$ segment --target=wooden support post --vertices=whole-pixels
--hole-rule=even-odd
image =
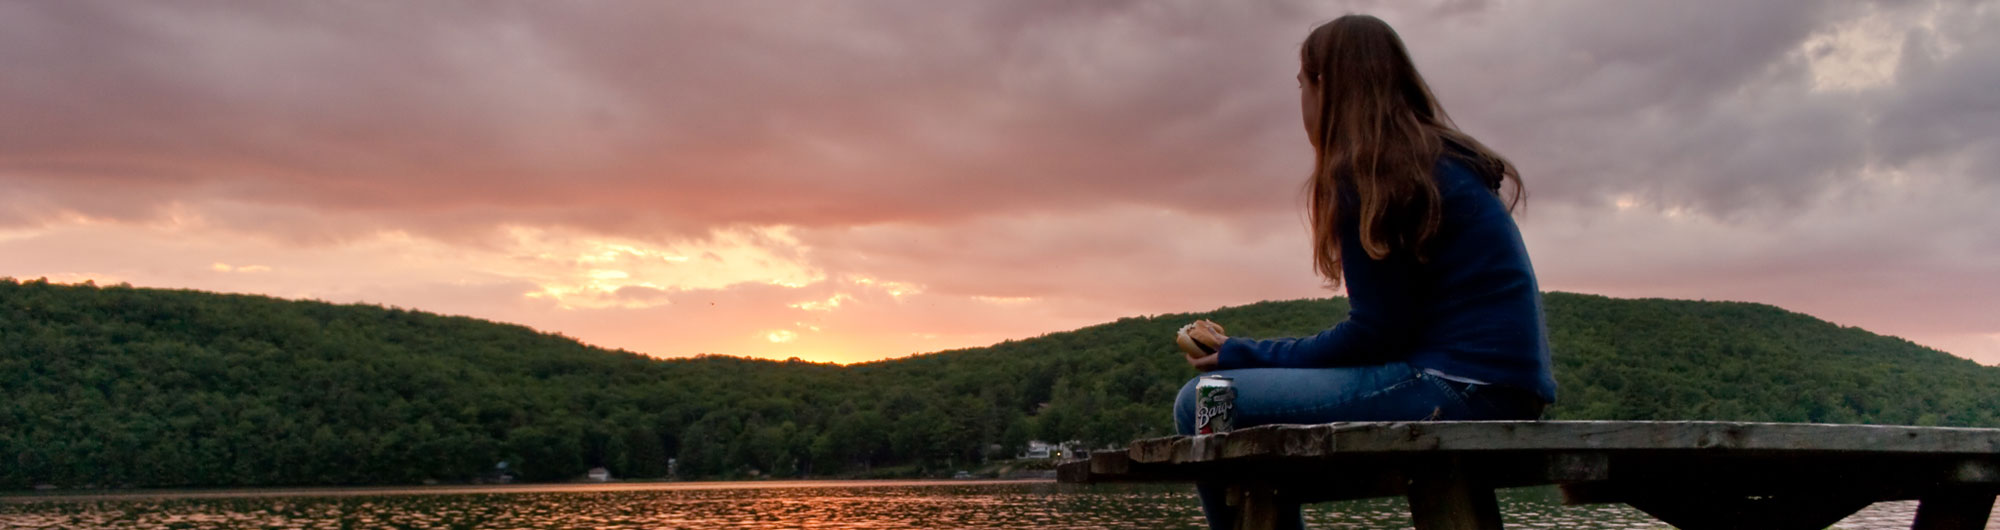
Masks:
[[[1056,471],[1059,483],[1085,484],[1093,482],[1090,461],[1072,461],[1058,464]]]
[[[1262,483],[1244,483],[1230,486],[1229,493],[1230,503],[1236,510],[1235,529],[1240,530],[1275,530],[1279,528],[1280,521],[1291,514],[1280,514],[1275,487]]]
[[[1954,491],[1947,490],[1933,493],[1921,498],[1912,530],[1981,530],[1985,528],[1996,499],[1992,491],[1978,492]]]
[[[1502,530],[1502,522],[1493,488],[1466,470],[1462,462],[1455,458],[1445,458],[1438,462],[1417,464],[1409,476],[1408,499],[1416,530]]]

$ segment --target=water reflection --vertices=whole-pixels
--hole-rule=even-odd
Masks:
[[[946,528],[1201,528],[1200,515],[1188,487],[1169,485],[1062,485],[1044,482],[797,482],[791,483],[653,484],[441,489],[437,488],[231,492],[5,499],[0,504],[0,529],[80,528],[151,529],[213,528],[335,529],[356,528],[453,529],[516,528],[529,529],[746,528],[909,529]],[[1501,500],[1508,528],[1647,529],[1667,527],[1637,511],[1618,505],[1562,506],[1553,487],[1504,491]],[[1311,505],[1306,516],[1314,528],[1409,529],[1406,504],[1398,498]],[[1849,529],[1908,528],[1914,509],[1913,503],[1882,503],[1836,526]]]

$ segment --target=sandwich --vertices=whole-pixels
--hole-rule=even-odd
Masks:
[[[1218,351],[1216,348],[1194,338],[1190,332],[1198,325],[1205,323],[1216,328],[1221,326],[1205,321],[1197,321],[1184,326],[1177,331],[1176,338],[1176,343],[1188,357],[1203,357],[1214,354]]]

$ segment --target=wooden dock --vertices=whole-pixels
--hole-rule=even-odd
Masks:
[[[2000,429],[1850,425],[1709,422],[1522,421],[1518,422],[1374,422],[1262,426],[1223,434],[1140,439],[1123,451],[1100,451],[1058,467],[1061,482],[1219,481],[1231,485],[1232,504],[1240,507],[1238,529],[1274,528],[1276,499],[1310,502],[1407,495],[1417,530],[1501,529],[1494,488],[1560,484],[1568,504],[1624,502],[1680,529],[1820,530],[1876,501],[1921,500],[1913,528],[1921,530],[1978,530],[1984,527],[2000,488]]]

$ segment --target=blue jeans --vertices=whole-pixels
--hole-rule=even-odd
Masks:
[[[1534,420],[1540,416],[1542,405],[1532,393],[1494,386],[1461,383],[1426,374],[1402,362],[1381,365],[1322,368],[1253,368],[1212,372],[1232,377],[1236,389],[1234,429],[1271,424],[1309,424],[1345,421],[1494,420]],[[1226,484],[1197,483],[1197,489],[1211,528],[1220,530],[1234,526],[1235,510],[1225,504]],[[1180,435],[1193,434],[1195,379],[1184,386],[1175,402],[1175,419]],[[1289,515],[1281,517],[1280,524],[1303,529],[1302,515],[1296,503],[1279,505]]]

